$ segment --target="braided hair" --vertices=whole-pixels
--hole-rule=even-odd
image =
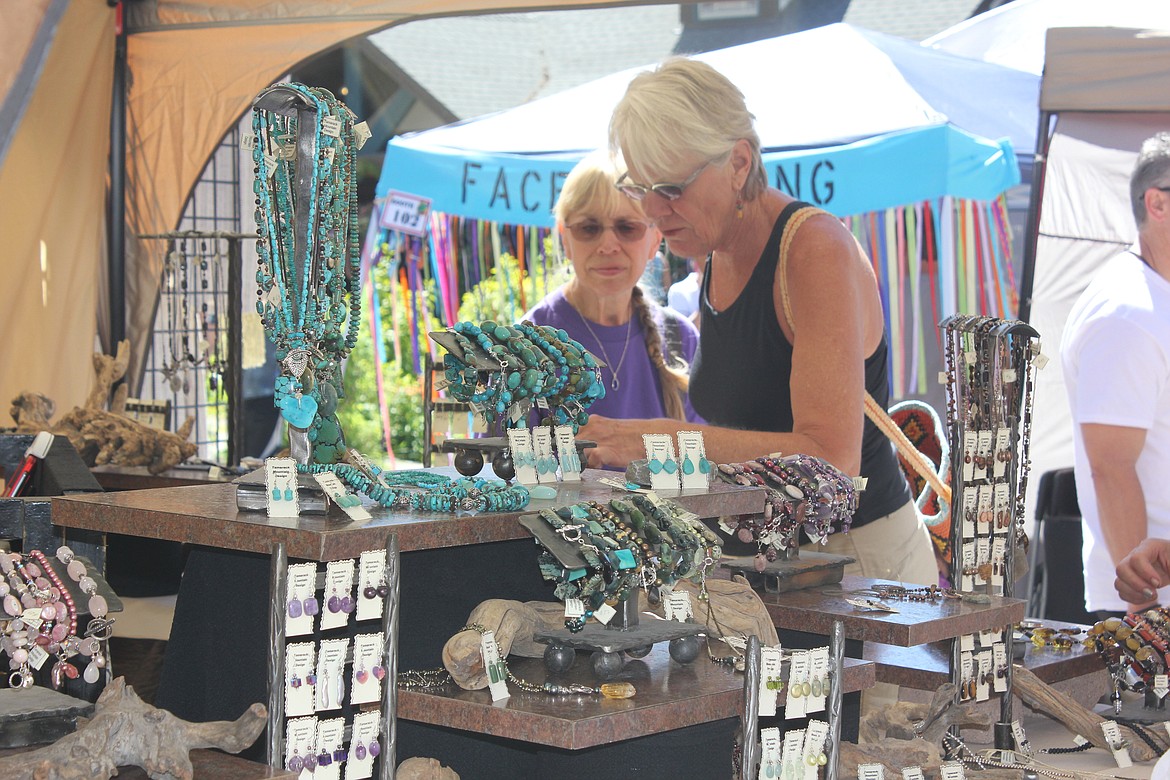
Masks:
[[[638,317],[644,336],[646,350],[652,364],[657,370],[662,390],[662,398],[666,415],[672,419],[686,420],[684,400],[689,384],[688,368],[684,363],[678,367],[667,366],[664,355],[664,338],[655,320],[651,306],[640,287],[635,284],[631,293],[631,303],[634,316]],[[680,356],[672,355],[672,362],[681,360]]]

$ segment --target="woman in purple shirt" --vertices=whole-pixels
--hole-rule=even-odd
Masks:
[[[598,151],[581,160],[565,180],[555,210],[559,235],[574,272],[568,283],[549,294],[523,317],[535,323],[563,329],[605,364],[601,371],[607,395],[593,403],[589,412],[616,418],[672,418],[702,423],[687,399],[688,369],[698,343],[698,331],[690,321],[650,300],[636,284],[657,250],[662,237],[645,216],[637,202],[623,196],[614,186],[620,174],[607,153]]]

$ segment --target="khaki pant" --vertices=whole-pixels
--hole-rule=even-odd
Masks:
[[[806,549],[853,557],[857,562],[846,566],[845,573],[874,579],[888,580],[913,585],[929,585],[938,583],[939,576],[933,549],[926,526],[920,520],[913,504],[908,502],[899,509],[846,534],[836,533],[830,535],[825,545],[805,545]]]

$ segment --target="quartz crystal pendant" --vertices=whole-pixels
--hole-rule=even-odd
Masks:
[[[633,684],[626,682],[618,682],[616,683],[603,683],[600,687],[600,692],[604,697],[614,699],[623,699],[635,697],[636,690]]]

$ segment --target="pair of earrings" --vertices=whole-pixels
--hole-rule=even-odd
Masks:
[[[363,589],[362,594],[366,599],[385,598],[388,593],[388,587],[385,574],[383,573],[380,582],[377,586],[372,585],[368,585]]]
[[[785,687],[785,682],[780,676],[768,676],[765,681],[765,686],[767,690],[783,691]]]
[[[294,669],[289,679],[289,686],[295,689],[301,687],[303,683],[312,686],[316,685],[317,680],[317,676],[315,673],[311,672],[302,680]]]
[[[536,458],[536,469],[539,474],[551,474],[556,472],[558,464],[556,458],[551,455]]]
[[[501,658],[488,665],[487,671],[489,675],[489,679],[491,683],[505,682],[507,679],[507,668],[503,659]]]
[[[288,616],[295,619],[301,617],[302,615],[310,617],[315,616],[319,611],[319,602],[315,595],[311,595],[302,601],[294,596],[288,603],[287,610]]]
[[[283,490],[278,487],[274,487],[271,492],[272,501],[282,501],[290,502],[294,500],[295,496],[294,490],[290,487],[285,487]]]
[[[339,492],[333,496],[335,501],[341,508],[350,508],[360,506],[362,502],[360,498],[353,494]]]
[[[566,472],[580,472],[582,468],[579,455],[574,448],[572,451],[567,451],[562,455],[561,460],[562,470]]]
[[[656,454],[647,464],[649,470],[654,474],[662,473],[673,474],[678,470],[678,465],[673,458],[668,457],[663,461],[660,462]]]
[[[371,739],[367,746],[360,741],[356,742],[354,746],[354,755],[359,760],[364,760],[368,754],[370,758],[375,758],[380,755],[381,749],[377,739]]]
[[[355,607],[353,598],[348,593],[343,596],[339,596],[335,585],[327,602],[327,608],[332,613],[343,612],[347,614],[352,613]]]
[[[827,762],[827,758],[826,753],[822,752],[818,754],[809,753],[805,758],[805,763],[810,767],[826,766]]]
[[[320,762],[316,753],[311,752],[302,758],[299,754],[299,750],[294,747],[294,752],[288,763],[288,769],[293,772],[299,773],[302,769],[313,772]]]
[[[697,459],[697,463],[691,459],[689,452],[684,457],[682,468],[682,472],[687,475],[695,474],[696,468],[700,474],[706,475],[711,472],[712,464],[704,457],[700,455]]]
[[[358,684],[365,684],[369,679],[371,672],[375,679],[380,681],[385,678],[386,671],[384,667],[380,665],[375,664],[369,672],[365,668],[364,660],[361,666],[355,673],[355,678]]]
[[[528,466],[533,468],[537,468],[537,458],[535,452],[531,450],[522,450],[513,454],[513,465],[517,468]]]

